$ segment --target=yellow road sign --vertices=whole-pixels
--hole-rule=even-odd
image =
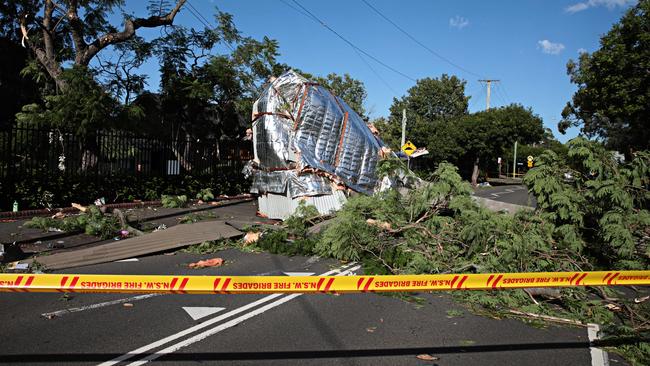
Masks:
[[[409,141],[407,141],[401,148],[402,151],[409,156],[415,152],[417,148],[416,147],[414,144]]]

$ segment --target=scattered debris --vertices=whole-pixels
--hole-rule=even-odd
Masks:
[[[123,307],[132,307],[135,306],[131,303],[125,303],[124,302]]]
[[[526,312],[515,310],[509,310],[509,314],[510,313],[514,315],[544,320],[561,323],[577,325],[582,326],[588,326],[580,321],[569,319],[556,317],[538,314]]]
[[[43,316],[45,317],[45,318],[49,320],[53,319],[57,316],[54,314],[47,314]]]
[[[29,268],[29,264],[25,263],[19,263],[19,261],[14,261],[16,262],[12,262],[8,263],[5,269],[8,270],[26,270]]]
[[[260,237],[260,233],[258,232],[249,232],[244,236],[243,240],[245,245],[251,244],[256,242],[258,241]]]
[[[197,262],[191,263],[187,267],[197,269],[201,268],[210,267],[220,266],[223,264],[224,260],[221,258],[214,258],[206,260],[201,260]]]
[[[132,233],[136,236],[141,236],[145,234],[143,232],[131,226],[123,213],[120,209],[112,209],[112,213],[119,221],[121,230],[119,232],[120,236],[121,237],[115,240],[123,239],[129,237],[130,233]]]
[[[621,307],[617,305],[610,303],[611,304],[606,304],[605,306],[608,310],[613,311],[621,311]]]
[[[163,231],[161,230],[166,230],[167,228],[168,227],[164,224],[161,224],[157,226],[153,231],[154,232]]]
[[[365,330],[370,333],[374,333],[376,331],[377,327],[370,327]]]
[[[366,223],[369,225],[378,227],[384,230],[386,230],[390,231],[392,228],[390,223],[388,222],[372,219],[370,219],[370,218],[366,220]]]
[[[426,361],[434,361],[439,360],[439,358],[431,355],[429,354],[421,354],[416,356],[418,359]]]
[[[64,251],[45,256],[39,257],[39,263],[49,270],[69,268],[93,264],[112,262],[117,260],[138,257],[153,253],[164,252],[204,242],[243,236],[243,233],[226,224],[222,221],[206,221],[187,225],[176,225],[166,230],[114,242],[109,245],[104,245],[85,248],[72,251]],[[34,260],[26,260],[27,264]]]
[[[561,291],[557,288],[525,288],[524,290],[529,296],[536,305],[540,303],[534,298],[537,296],[550,300],[555,300],[561,298]]]
[[[55,243],[47,243],[46,247],[49,249],[61,249],[65,247],[63,241],[58,241]]]
[[[94,205],[99,207],[100,206],[106,205],[105,204],[105,199],[106,198],[103,197],[99,198],[94,201]]]
[[[87,208],[87,207],[77,203],[72,203],[71,206],[72,207],[77,209],[82,212],[86,212]]]
[[[639,303],[640,303],[644,302],[650,298],[650,296],[645,296],[640,298],[636,298],[635,297],[634,302],[638,304]]]
[[[61,219],[65,217],[66,215],[61,211],[58,212],[52,216],[50,217],[53,219]]]

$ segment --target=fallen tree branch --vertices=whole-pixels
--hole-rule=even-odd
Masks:
[[[580,326],[587,327],[588,325],[579,321],[570,319],[556,317],[525,312],[509,309],[509,313],[514,315],[531,318],[545,320],[553,322],[576,325]]]
[[[130,226],[127,220],[124,215],[120,209],[115,208],[112,211],[113,216],[117,217],[120,223],[120,226],[122,230],[126,230],[133,234],[137,236],[141,236],[145,234],[141,231]]]

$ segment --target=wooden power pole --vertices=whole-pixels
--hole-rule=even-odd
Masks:
[[[486,110],[489,110],[490,108],[491,85],[492,82],[498,82],[501,80],[493,79],[482,79],[477,81],[482,82],[486,82],[487,85]]]

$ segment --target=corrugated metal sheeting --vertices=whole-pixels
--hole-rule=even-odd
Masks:
[[[333,189],[334,184],[367,194],[373,194],[378,184],[376,170],[383,144],[370,130],[362,119],[342,100],[320,85],[311,82],[291,70],[270,81],[253,108],[253,129],[254,159],[245,171],[254,178],[250,192],[259,194],[260,212],[270,218],[284,219],[292,213],[301,199],[316,205],[320,212],[327,213],[340,208],[345,200],[345,193],[339,189]]]
[[[326,215],[334,212],[340,209],[347,200],[345,193],[337,189],[333,194],[292,198],[288,195],[269,193],[258,196],[259,211],[270,218],[283,220],[292,215],[298,207],[301,201],[305,201],[306,205],[312,205],[316,207],[321,215]]]

